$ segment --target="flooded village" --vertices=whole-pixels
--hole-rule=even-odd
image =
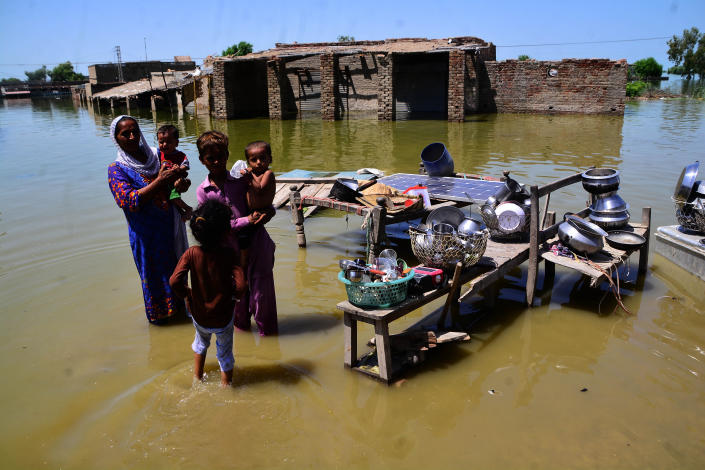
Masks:
[[[705,455],[697,429],[705,413],[703,386],[705,344],[705,171],[700,166],[705,130],[705,102],[693,98],[632,101],[625,95],[630,72],[626,59],[497,60],[497,45],[474,36],[276,44],[274,48],[238,56],[209,56],[200,63],[184,55],[172,60],[90,64],[87,82],[69,84],[47,97],[4,98],[0,104],[0,141],[3,165],[0,193],[9,203],[0,208],[0,269],[4,334],[3,446],[9,468],[47,467],[76,468],[410,468],[424,466],[499,468],[698,468]],[[162,149],[166,124],[187,159],[190,186],[179,197],[195,210],[209,191],[221,191],[212,157],[224,156],[227,182],[241,180],[235,162],[250,159],[252,142],[266,142],[275,179],[266,239],[272,238],[271,270],[258,252],[263,242],[254,235],[245,271],[250,293],[233,308],[260,312],[273,300],[278,334],[265,334],[268,325],[255,314],[248,329],[235,321],[231,386],[220,388],[224,367],[214,339],[204,360],[202,381],[192,379],[198,363],[193,321],[173,315],[160,327],[157,315],[133,240],[140,235],[131,214],[152,201],[131,204],[105,172],[130,144],[121,144],[121,115],[130,115],[148,146]],[[196,212],[186,224],[189,246],[200,246]],[[256,224],[235,208],[232,223]],[[269,274],[276,292],[258,287]]]

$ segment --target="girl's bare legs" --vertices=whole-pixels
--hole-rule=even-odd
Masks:
[[[194,377],[199,380],[203,380],[204,367],[206,356],[205,354],[194,353]]]
[[[227,371],[221,371],[221,386],[224,387],[230,386],[232,384],[233,370],[232,368],[231,370]]]

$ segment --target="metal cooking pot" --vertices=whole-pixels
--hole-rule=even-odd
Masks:
[[[591,212],[588,216],[591,222],[592,222],[605,230],[611,230],[621,228],[626,226],[630,219],[630,214],[628,210],[623,210],[625,211],[611,213],[595,212]]]
[[[488,204],[484,204],[481,208],[481,215],[484,221],[488,228],[492,230],[498,230],[498,220],[495,211],[494,207]]]
[[[503,186],[502,185],[493,196],[497,204],[498,203],[509,200],[513,200],[523,194],[521,185],[518,182],[507,176]]]
[[[470,218],[465,218],[458,226],[457,230],[459,234],[468,235],[485,229],[485,225],[477,220]]]
[[[629,204],[624,201],[615,191],[609,193],[597,195],[590,206],[590,211],[595,212],[607,213],[614,212],[621,212],[626,210],[629,208]]]
[[[695,179],[697,175],[699,166],[699,161],[696,161],[688,165],[683,169],[675,188],[674,199],[685,202],[690,200],[692,190],[695,183]]]
[[[580,231],[572,224],[568,221],[563,221],[558,228],[558,236],[561,242],[573,249],[575,251],[580,253],[589,254],[595,253],[601,250],[604,246],[603,237],[598,235],[589,235]]]
[[[615,191],[619,188],[620,178],[618,170],[609,168],[593,168],[582,173],[582,184],[585,190],[593,194],[601,194]]]
[[[565,220],[579,231],[587,236],[596,237],[594,236],[603,237],[608,235],[603,229],[596,225],[577,216],[570,214],[565,216]]]

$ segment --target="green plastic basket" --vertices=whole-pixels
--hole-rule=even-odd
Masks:
[[[415,275],[413,268],[405,277],[396,280],[385,282],[365,282],[354,283],[345,278],[343,270],[339,272],[338,279],[345,284],[347,294],[349,302],[360,307],[369,307],[386,308],[406,300],[409,282]]]

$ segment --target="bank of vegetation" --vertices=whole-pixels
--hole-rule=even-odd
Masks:
[[[58,65],[50,70],[45,65],[33,71],[25,71],[26,80],[22,80],[17,78],[4,78],[0,79],[0,83],[9,85],[13,84],[28,83],[43,83],[48,81],[55,82],[67,82],[86,81],[88,77],[75,71],[73,66],[69,60]]]
[[[663,72],[663,66],[651,57],[639,60],[629,67],[626,95],[630,98],[640,98],[644,99],[683,96],[705,99],[705,85],[703,78],[705,71],[705,34],[701,34],[697,28],[693,27],[689,30],[684,30],[682,36],[675,35],[667,41],[668,49],[668,59],[675,64],[666,71],[670,74],[679,75],[684,78],[683,87],[679,96],[660,89],[661,76]]]

